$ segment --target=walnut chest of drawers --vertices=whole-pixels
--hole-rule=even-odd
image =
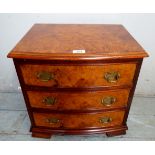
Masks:
[[[8,55],[8,57],[13,59],[24,97],[28,112],[31,122],[31,126],[30,130],[33,137],[37,137],[50,138],[52,134],[85,134],[102,133],[111,136],[125,134],[127,129],[127,119],[137,81],[143,58],[148,56],[144,50],[127,31],[122,25],[80,24],[35,24],[23,38]]]

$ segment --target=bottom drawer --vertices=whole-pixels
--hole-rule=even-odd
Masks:
[[[52,113],[54,114],[40,113],[33,112],[35,113],[33,113],[36,126],[48,127],[52,128],[69,129],[77,129],[92,128],[96,128],[109,127],[113,126],[120,125],[122,124],[125,112],[123,111],[112,111],[110,112],[97,113],[85,114],[58,114]]]

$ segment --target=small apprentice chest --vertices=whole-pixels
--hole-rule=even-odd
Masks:
[[[127,119],[141,66],[143,58],[148,56],[144,50],[127,31],[122,25],[83,24],[35,24],[23,38],[8,55],[8,57],[13,59],[23,94],[30,119],[32,136],[36,137],[49,138],[54,134],[94,134],[99,133],[111,136],[125,134],[127,129]]]

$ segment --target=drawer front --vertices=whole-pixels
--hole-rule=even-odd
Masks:
[[[33,113],[36,126],[40,126],[53,128],[66,129],[75,129],[94,128],[98,128],[114,126],[121,125],[123,121],[125,111],[116,111],[114,112],[109,112],[93,114],[53,114],[37,113]]]
[[[130,89],[120,89],[113,91],[101,91],[83,92],[79,92],[81,93],[75,92],[69,92],[71,93],[65,92],[47,92],[27,91],[28,96],[31,106],[37,108],[43,108],[55,110],[86,110],[105,109],[120,107],[125,106],[126,107]]]
[[[90,66],[65,66],[46,65],[48,64],[41,65],[21,64],[20,66],[23,76],[25,84],[35,86],[43,86],[60,88],[65,87],[65,88],[74,87],[87,87],[108,86],[127,85],[132,84],[132,82],[136,66],[136,64],[110,64],[106,65]]]

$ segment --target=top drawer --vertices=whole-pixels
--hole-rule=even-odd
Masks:
[[[92,87],[109,86],[128,85],[132,84],[132,82],[136,66],[136,64],[133,64],[129,63],[127,64],[113,64],[93,65],[84,66],[76,65],[62,65],[36,64],[21,64],[20,66],[23,76],[25,84],[33,86],[42,86],[59,88],[80,87]]]

